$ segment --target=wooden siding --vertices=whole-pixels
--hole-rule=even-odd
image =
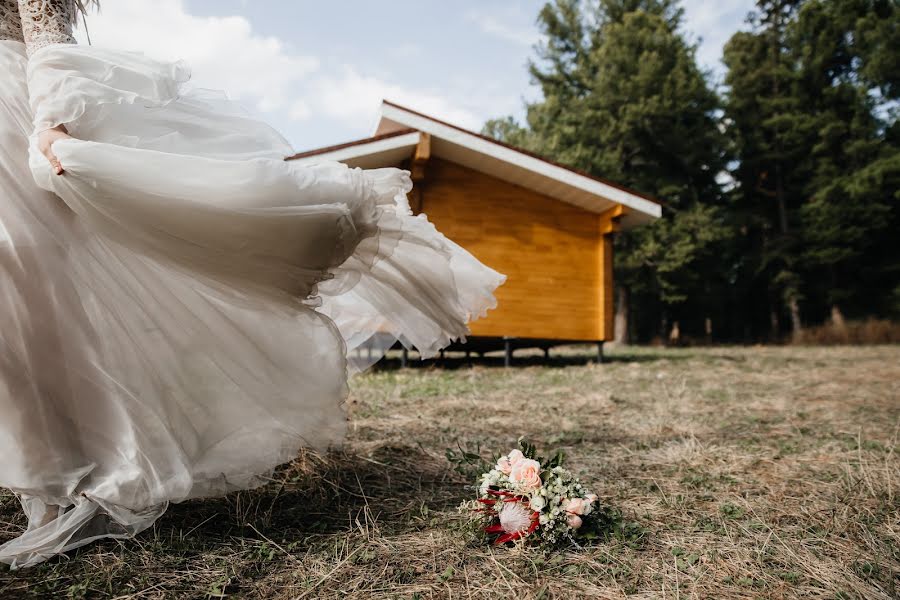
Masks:
[[[439,230],[488,265],[508,276],[508,282],[497,291],[499,307],[472,325],[472,335],[589,340],[611,339],[612,335],[611,239],[602,233],[611,226],[611,214],[599,215],[444,160],[430,158],[418,199],[422,210]]]

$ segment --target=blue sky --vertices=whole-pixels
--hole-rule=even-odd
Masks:
[[[184,59],[192,66],[195,86],[225,90],[248,109],[278,128],[299,151],[370,135],[381,98],[386,98],[476,130],[487,118],[509,114],[521,115],[523,102],[538,97],[525,70],[539,36],[534,20],[544,0],[393,0],[389,1],[343,0],[112,0],[88,21],[93,44],[141,51],[165,60]],[[699,42],[698,57],[705,67],[719,73],[722,44],[738,29],[753,6],[752,0],[685,0],[685,33]]]

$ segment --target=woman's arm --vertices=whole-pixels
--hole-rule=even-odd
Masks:
[[[41,48],[53,44],[76,44],[73,34],[73,24],[77,15],[77,5],[75,0],[18,0],[19,13],[22,24],[23,35],[29,56]]]
[[[29,57],[39,49],[52,44],[76,44],[73,34],[73,23],[77,14],[77,6],[74,0],[18,0],[19,14],[22,24],[22,31]],[[59,176],[65,171],[51,148],[57,140],[70,137],[65,127],[61,125],[38,133],[38,147]]]
[[[21,25],[21,19],[19,15],[17,1],[15,0],[0,0],[0,40],[23,41]]]

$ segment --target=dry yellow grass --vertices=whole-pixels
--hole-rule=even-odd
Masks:
[[[597,365],[573,351],[549,366],[386,369],[358,378],[351,400],[351,434],[344,452],[326,457],[306,455],[280,471],[266,488],[221,499],[174,506],[152,530],[131,541],[101,543],[24,572],[0,572],[0,598],[33,597],[203,598],[216,597],[265,598],[656,598],[888,598],[900,596],[900,448],[900,346],[821,348],[728,348],[677,350],[619,350],[609,364]],[[623,511],[623,529],[611,539],[589,548],[546,556],[531,550],[470,547],[457,529],[456,505],[472,492],[444,457],[446,448],[481,448],[484,455],[511,448],[522,434],[547,451],[563,448],[571,466],[610,504]],[[9,539],[23,526],[12,496],[0,497],[0,539]]]

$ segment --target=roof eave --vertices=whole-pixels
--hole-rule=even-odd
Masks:
[[[426,116],[385,100],[382,104],[382,118],[412,129],[428,133],[435,137],[447,140],[473,150],[519,166],[559,182],[623,205],[645,215],[650,220],[661,217],[661,205],[636,193],[529,154]]]
[[[398,163],[400,155],[413,149],[418,143],[422,134],[428,134],[447,143],[447,149],[471,153],[472,159],[462,161],[472,163],[475,157],[480,156],[476,169],[483,162],[511,165],[515,172],[524,176],[535,176],[536,181],[547,182],[535,187],[561,186],[559,190],[568,190],[569,199],[563,198],[558,199],[595,212],[601,212],[609,208],[609,203],[620,204],[628,209],[620,225],[626,229],[652,221],[662,215],[662,206],[653,200],[609,182],[588,175],[480,135],[387,101],[383,101],[380,118],[374,137],[299,154],[289,159],[307,163],[327,161],[348,162],[367,168],[382,166],[382,162]]]

